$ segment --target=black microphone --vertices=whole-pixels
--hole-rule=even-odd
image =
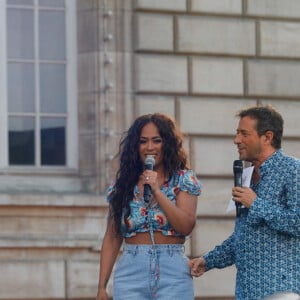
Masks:
[[[145,169],[148,170],[153,170],[155,164],[155,160],[153,156],[154,155],[147,155],[145,161]],[[144,187],[144,201],[147,203],[149,203],[151,195],[151,188],[149,184],[145,184]]]
[[[234,186],[237,187],[242,187],[242,181],[243,165],[243,161],[241,160],[235,160],[233,164],[234,182]],[[236,208],[236,215],[240,217],[241,209],[242,204],[238,202],[235,202]]]

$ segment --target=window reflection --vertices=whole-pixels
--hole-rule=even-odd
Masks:
[[[64,32],[65,24],[65,16],[63,11],[40,10],[39,25],[39,51],[40,59],[47,60],[65,60],[65,30]]]
[[[64,118],[42,118],[41,121],[41,165],[66,165],[66,140],[65,136],[66,128],[66,123]]]
[[[38,5],[42,6],[51,7],[64,7],[65,5],[65,0],[38,0]],[[34,4],[34,0],[7,0],[7,4],[12,5],[23,5],[21,6],[28,5],[32,5]]]
[[[34,112],[35,110],[34,103],[35,95],[35,91],[34,80],[35,82],[34,73],[34,65],[31,63],[9,63],[8,66],[8,111],[16,113],[29,112]]]
[[[30,117],[10,117],[9,120],[9,161],[10,165],[33,165],[34,163],[35,150],[34,143],[34,118]]]
[[[40,100],[41,112],[46,113],[62,113],[66,112],[66,100],[65,69],[65,65],[57,64],[40,64]]]
[[[39,4],[40,6],[55,7],[64,7],[65,5],[65,1],[63,0],[39,0]]]
[[[7,9],[7,30],[8,28],[7,37],[7,50],[8,58],[19,59],[34,59],[34,35],[33,14],[33,10],[23,9]]]
[[[33,5],[33,1],[35,0],[7,0],[7,4],[16,5]]]

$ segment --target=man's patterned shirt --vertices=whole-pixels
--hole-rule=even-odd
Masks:
[[[242,214],[236,220],[234,233],[228,239],[204,256],[207,263],[206,270],[214,268],[222,268],[235,264],[237,269],[236,284],[236,300],[260,300],[279,291],[288,291],[300,294],[300,160],[285,155],[282,150],[278,150],[260,166],[260,181],[255,185],[251,185],[257,196],[251,207],[242,209]]]

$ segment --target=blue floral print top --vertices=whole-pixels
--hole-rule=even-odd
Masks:
[[[182,234],[174,230],[159,205],[156,203],[150,206],[147,206],[137,186],[134,187],[134,197],[130,204],[131,214],[125,219],[123,214],[121,229],[123,237],[128,238],[133,236],[140,232],[147,232],[150,230],[148,217],[151,215],[153,219],[151,221],[154,231],[159,231],[166,236],[181,236]],[[201,190],[200,183],[193,170],[180,170],[172,175],[169,180],[162,185],[161,190],[174,205],[176,204],[176,196],[181,191],[185,191],[192,195],[200,196]],[[116,186],[112,185],[108,188],[107,195],[107,201],[109,202]],[[149,210],[153,210],[150,215]]]

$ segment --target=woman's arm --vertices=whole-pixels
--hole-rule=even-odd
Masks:
[[[176,231],[181,233],[184,235],[189,235],[195,226],[196,220],[197,196],[188,194],[190,193],[183,191],[179,192],[176,197],[176,205],[174,205],[160,189],[156,189],[152,191],[153,195],[160,206],[164,212],[168,220],[172,226]]]
[[[108,296],[106,291],[106,287],[112,271],[114,265],[118,255],[123,239],[121,235],[117,235],[113,230],[113,220],[109,219],[107,224],[107,228],[104,237],[101,249],[100,256],[100,271],[98,287],[98,291],[96,300],[107,300]]]

